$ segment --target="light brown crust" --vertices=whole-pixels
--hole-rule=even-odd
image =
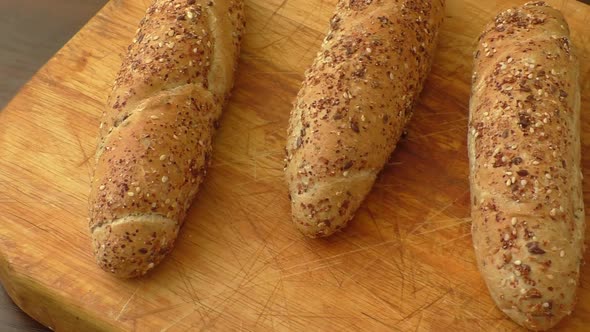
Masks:
[[[440,0],[427,1],[341,0],[331,21],[330,30],[314,63],[307,73],[291,114],[285,171],[291,197],[293,221],[304,234],[313,237],[330,235],[347,224],[371,188],[376,177],[393,151],[411,114],[431,65],[439,28],[444,15],[444,2]]]
[[[578,79],[578,63],[571,44],[567,25],[560,12],[541,2],[535,2],[500,13],[481,35],[476,53],[470,113],[469,139],[470,175],[472,197],[473,239],[479,268],[498,307],[520,325],[533,330],[544,330],[553,326],[573,309],[583,251],[584,217],[580,163],[580,95]]]
[[[120,277],[134,277],[144,274],[156,265],[172,248],[187,211],[205,175],[211,154],[211,142],[224,104],[229,96],[244,26],[242,3],[238,0],[209,1],[199,0],[157,0],[147,11],[118,75],[101,121],[99,141],[90,197],[90,225],[97,262],[102,268]]]

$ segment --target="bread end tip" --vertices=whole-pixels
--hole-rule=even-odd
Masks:
[[[178,233],[179,225],[174,221],[164,217],[155,215],[129,216],[115,220],[100,227],[95,228],[92,233],[92,241],[97,264],[104,270],[119,278],[125,279],[139,277],[146,274],[161,262],[164,257],[171,251]]]

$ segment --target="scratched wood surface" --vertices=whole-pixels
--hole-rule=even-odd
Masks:
[[[0,81],[0,109],[4,107],[18,91],[36,72],[51,57],[108,1],[104,0],[53,0],[49,1],[29,0],[1,0],[0,5],[0,68],[0,77],[5,78]],[[2,332],[40,332],[48,330],[22,312],[9,298],[4,289],[0,286],[0,324]]]
[[[94,152],[98,118],[123,53],[149,1],[114,0],[95,16],[22,90],[0,115],[0,279],[15,302],[35,319],[56,330],[132,330],[136,331],[239,330],[329,330],[506,331],[520,329],[496,309],[476,268],[470,234],[466,132],[473,43],[485,24],[500,10],[521,1],[449,0],[438,53],[407,138],[401,143],[354,220],[345,231],[327,240],[306,240],[291,226],[287,192],[282,178],[283,152],[289,111],[305,69],[310,65],[326,30],[336,0],[247,0],[248,31],[244,43],[235,90],[215,141],[213,164],[172,254],[153,274],[138,280],[123,281],[112,278],[94,264],[87,230],[86,207],[90,169],[88,159]],[[590,7],[572,0],[549,1],[565,13],[581,58],[583,105],[590,104]],[[589,265],[582,272],[581,300],[573,315],[558,325],[566,331],[583,331],[590,322]],[[590,175],[590,118],[584,113],[582,137],[586,178]],[[585,185],[586,202],[590,202],[589,185]]]

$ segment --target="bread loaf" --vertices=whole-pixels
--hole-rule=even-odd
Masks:
[[[541,2],[533,2],[500,13],[481,35],[475,56],[475,65],[470,109],[469,140],[470,177],[472,200],[472,234],[478,265],[493,298],[500,309],[520,325],[533,330],[544,330],[553,326],[564,316],[570,314],[574,306],[582,256],[585,224],[580,163],[580,91],[578,81],[578,64],[569,35],[568,27],[560,12]]]
[[[328,236],[346,225],[370,190],[377,176],[393,151],[412,112],[430,68],[439,28],[444,15],[444,0],[387,1],[340,0],[330,23],[330,29],[312,66],[306,73],[304,82],[291,113],[288,135],[285,173],[290,193],[293,221],[302,232],[311,237]]]
[[[148,9],[119,72],[101,120],[99,140],[89,202],[90,226],[95,254],[99,265],[119,277],[134,277],[142,275],[159,263],[172,248],[188,209],[206,173],[211,155],[212,137],[231,89],[244,25],[243,6],[241,0],[157,0]]]

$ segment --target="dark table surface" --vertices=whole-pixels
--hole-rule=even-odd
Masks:
[[[44,63],[48,60],[101,8],[108,0],[0,0],[0,78],[0,109],[2,109],[18,91]],[[5,332],[28,331],[50,331],[24,313],[16,306],[0,286],[0,331]]]

